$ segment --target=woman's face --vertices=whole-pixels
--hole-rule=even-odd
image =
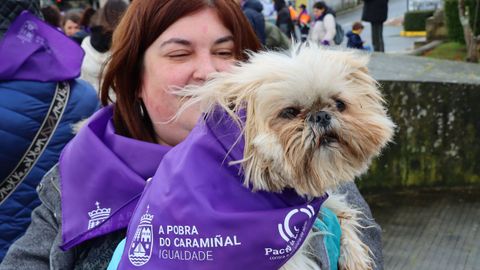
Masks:
[[[314,8],[313,11],[314,16],[317,18],[321,16],[324,12],[324,9],[320,9]]]
[[[169,92],[171,86],[182,87],[189,85],[200,85],[204,83],[208,75],[214,72],[227,71],[235,62],[233,35],[221,22],[215,10],[211,9],[205,9],[199,12],[181,18],[164,31],[146,51],[144,57],[144,67],[142,87],[140,97],[143,101],[153,124],[157,137],[157,142],[161,144],[175,145],[184,140],[196,123],[200,115],[198,109],[192,108],[185,112],[173,122],[170,121],[175,114],[180,104],[180,98]]]
[[[72,36],[80,30],[80,28],[79,24],[76,23],[71,20],[67,20],[64,25],[64,31],[67,36]]]

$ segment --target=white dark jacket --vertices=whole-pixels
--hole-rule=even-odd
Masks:
[[[321,43],[323,41],[328,41],[330,45],[334,45],[334,39],[336,32],[336,25],[335,18],[332,14],[328,13],[330,14],[326,14],[323,20],[319,20],[315,21],[315,22],[309,33],[309,40],[317,43]]]

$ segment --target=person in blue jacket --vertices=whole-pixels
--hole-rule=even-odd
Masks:
[[[346,35],[348,40],[347,41],[347,47],[350,48],[365,50],[364,44],[364,42],[361,38],[361,34],[364,28],[364,27],[361,22],[355,22],[352,26],[352,30],[348,32],[347,33]]]
[[[265,20],[263,14],[262,15],[263,5],[259,1],[255,0],[247,0],[243,2],[242,9],[245,15],[250,23],[256,34],[261,44],[264,45],[266,44],[266,31]],[[236,0],[239,1],[241,0]]]
[[[85,81],[77,80],[83,55],[82,49],[62,33],[49,26],[30,13],[20,13],[24,10],[28,10],[40,18],[40,5],[38,0],[3,0],[0,9],[0,213],[0,262],[2,261],[10,245],[24,234],[31,221],[31,211],[41,204],[35,189],[45,173],[58,162],[60,153],[65,145],[74,135],[72,125],[93,114],[99,107],[99,100],[93,87]],[[19,21],[12,22],[16,17]]]

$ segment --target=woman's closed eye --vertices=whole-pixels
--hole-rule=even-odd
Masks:
[[[233,50],[229,49],[220,49],[222,50],[217,50],[213,52],[214,55],[227,59],[232,58],[234,57],[234,53]]]
[[[191,55],[191,52],[186,50],[178,50],[180,51],[175,51],[168,54],[167,53],[167,57],[172,59],[175,60],[180,60],[186,58]]]

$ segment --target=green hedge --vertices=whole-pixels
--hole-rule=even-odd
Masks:
[[[451,41],[459,42],[465,44],[463,29],[460,23],[458,12],[458,0],[444,0],[445,20],[448,32],[448,36]],[[478,10],[478,17],[476,24],[475,35],[480,35],[480,5],[476,7],[477,0],[465,0],[466,7],[469,7],[470,15],[469,13],[470,19],[470,23],[473,31],[474,28],[473,25],[475,18],[475,8],[479,9]]]
[[[422,10],[420,11],[414,11],[406,12],[404,18],[404,22],[403,26],[405,31],[425,31],[426,27],[426,20],[433,15],[434,11],[432,10],[428,10],[424,11]]]

